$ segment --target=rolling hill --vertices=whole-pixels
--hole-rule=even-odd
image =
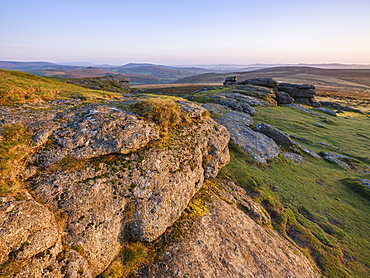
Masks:
[[[260,78],[264,77],[268,78],[272,78],[278,81],[292,83],[302,83],[314,84],[319,89],[339,89],[347,91],[351,91],[370,92],[370,69],[326,69],[310,67],[290,67],[277,67],[261,69],[247,72],[219,73],[210,73],[184,78],[177,81],[176,83],[222,83],[227,76],[238,75],[238,80],[242,80],[254,78]]]
[[[119,67],[99,66],[78,66],[60,65],[52,63],[42,62],[22,62],[0,61],[0,69],[4,69],[22,71],[39,76],[51,77],[70,78],[100,77],[118,74],[130,80],[130,84],[134,85],[147,84],[160,84],[173,83],[179,79],[212,71],[204,68],[186,67],[174,67],[144,63],[130,63]]]

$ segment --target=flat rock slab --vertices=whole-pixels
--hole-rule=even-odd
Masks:
[[[241,93],[237,92],[226,92],[222,93],[219,93],[218,96],[229,98],[236,100],[240,102],[246,103],[252,106],[271,106],[271,103],[268,102],[256,97],[252,96],[245,95]]]
[[[106,106],[91,106],[76,110],[70,121],[64,124],[50,136],[55,145],[52,148],[37,155],[36,160],[46,166],[50,165],[59,161],[66,157],[81,159],[85,159],[114,153],[121,154],[126,154],[136,150],[144,146],[150,141],[159,138],[159,133],[153,124],[148,123],[137,116],[126,112],[120,109]]]
[[[218,123],[219,123],[225,126],[231,125],[235,123],[243,125],[250,126],[254,123],[253,119],[249,114],[237,111],[235,111],[223,105],[217,104],[204,104],[201,106],[209,111],[222,115],[218,119]]]
[[[317,110],[333,116],[336,116],[336,112],[330,109],[322,108],[315,108],[315,110]]]
[[[262,123],[258,124],[253,128],[254,131],[262,133],[271,138],[276,142],[289,145],[294,145],[296,144],[290,137],[287,133],[281,131],[275,127],[271,125]]]
[[[252,158],[257,161],[263,163],[267,163],[267,160],[272,159],[278,156],[280,150],[274,140],[259,132],[254,131],[248,127],[253,121],[248,114],[236,111],[232,111],[227,107],[215,104],[204,104],[202,107],[214,112],[223,115],[215,119],[216,122],[226,127],[230,135],[231,140],[241,146],[244,151],[251,155]]]
[[[347,163],[346,162],[355,160],[354,158],[341,155],[327,152],[322,152],[320,153],[323,157],[323,158],[327,160],[335,163],[344,167],[348,169],[352,169],[351,168]],[[345,162],[343,161],[347,161]]]
[[[252,130],[249,127],[238,124],[234,124],[230,126],[226,126],[230,134],[231,140],[240,146],[246,153],[250,154],[252,158],[258,162],[267,163],[268,160],[273,159],[279,155],[280,150],[275,141],[263,134]],[[224,122],[220,121],[219,124],[225,124]],[[215,120],[218,122],[218,119]]]
[[[285,104],[285,106],[287,106],[298,109],[307,113],[318,116],[319,117],[325,119],[323,118],[327,118],[326,117],[320,114],[313,111],[312,110],[300,105],[293,103],[289,104]]]
[[[361,183],[366,187],[370,189],[370,180],[368,179],[359,179],[357,180]]]

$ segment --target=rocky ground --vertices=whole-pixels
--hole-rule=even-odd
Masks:
[[[106,103],[84,103],[78,100],[71,100],[0,107],[0,124],[2,128],[19,123],[32,133],[32,149],[26,158],[19,178],[27,185],[19,194],[0,197],[0,269],[2,277],[94,277],[103,272],[120,253],[123,246],[129,242],[151,243],[160,239],[182,216],[192,198],[201,190],[207,191],[206,210],[194,220],[177,240],[166,243],[161,254],[154,256],[152,263],[144,263],[135,275],[142,277],[321,277],[310,261],[294,246],[270,228],[271,224],[269,217],[259,204],[253,202],[244,190],[226,179],[215,186],[205,186],[205,181],[214,179],[221,168],[229,162],[228,144],[230,139],[236,143],[256,161],[263,163],[278,156],[281,144],[287,144],[295,148],[302,147],[288,135],[269,125],[259,125],[253,128],[252,116],[257,106],[276,105],[272,91],[251,85],[241,85],[228,91],[207,96],[213,100],[201,107],[186,101],[177,101],[176,105],[181,113],[182,122],[174,129],[162,134],[157,123],[135,113],[132,104],[142,101],[134,95]],[[293,152],[283,154],[296,161],[302,158]],[[325,153],[325,159],[344,160]],[[209,117],[207,110],[215,115],[214,120]]]

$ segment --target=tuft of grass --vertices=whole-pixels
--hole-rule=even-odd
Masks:
[[[158,98],[149,98],[138,102],[132,105],[133,111],[158,125],[162,134],[164,135],[177,126],[183,121],[182,115],[179,107],[174,101]]]
[[[145,244],[141,242],[128,242],[123,246],[121,251],[119,255],[115,258],[105,271],[98,275],[97,278],[115,278],[132,277],[140,266],[144,264],[149,262],[151,256],[149,255],[153,252],[149,246],[151,244]]]
[[[31,74],[13,71],[3,70],[0,76],[0,105],[9,105],[17,103],[24,103],[30,101],[47,101],[60,99],[77,98],[85,100],[90,100],[98,98],[103,99],[107,99],[121,96],[121,94],[110,92],[89,89],[43,77],[39,77]]]
[[[22,171],[25,163],[25,159],[31,151],[31,132],[27,131],[23,125],[18,123],[13,124],[8,124],[3,126],[0,135],[0,196],[4,196],[15,193],[22,187],[22,181],[20,177]]]

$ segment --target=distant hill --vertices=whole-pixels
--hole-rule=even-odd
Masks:
[[[279,81],[305,83],[313,83],[324,88],[328,89],[333,85],[342,87],[346,89],[365,91],[369,89],[370,83],[369,75],[370,70],[369,65],[320,64],[309,66],[302,64],[291,66],[292,65],[277,64],[273,66],[269,64],[237,65],[228,64],[214,65],[182,66],[173,66],[159,65],[148,63],[129,63],[121,66],[101,65],[95,65],[87,63],[74,63],[67,65],[62,65],[46,62],[24,62],[0,61],[0,69],[7,69],[27,72],[33,74],[40,76],[70,78],[101,77],[117,74],[129,79],[131,85],[159,84],[180,83],[222,83],[226,76],[237,75],[239,80],[262,77],[269,77],[278,79]]]
[[[20,69],[36,67],[52,67],[57,66],[56,64],[47,62],[24,62],[6,61],[0,61],[0,68],[5,69]]]
[[[182,68],[158,65],[146,63],[131,63],[117,67],[107,65],[95,66],[76,66],[84,63],[76,63],[73,65],[61,65],[44,62],[16,62],[4,61],[0,63],[0,68],[27,72],[35,75],[49,77],[71,78],[102,77],[109,75],[120,75],[128,79],[132,85],[151,84],[160,84],[173,83],[179,79],[212,71],[204,68],[186,67]]]
[[[22,71],[26,71],[26,72],[34,70],[42,70],[40,69],[49,70],[57,70],[55,69],[62,70],[68,70],[78,68],[77,66],[63,65],[56,64],[48,62],[24,62],[4,61],[0,61],[0,69],[4,69]]]
[[[237,76],[239,81],[254,78],[272,78],[278,81],[296,83],[304,83],[315,84],[316,87],[324,89],[341,88],[354,91],[370,92],[370,69],[325,69],[312,67],[294,66],[288,66],[286,67],[278,67],[266,68],[247,72],[243,71],[239,72],[217,73],[208,73],[200,75],[188,77],[179,80],[175,83],[222,83],[227,76]]]

